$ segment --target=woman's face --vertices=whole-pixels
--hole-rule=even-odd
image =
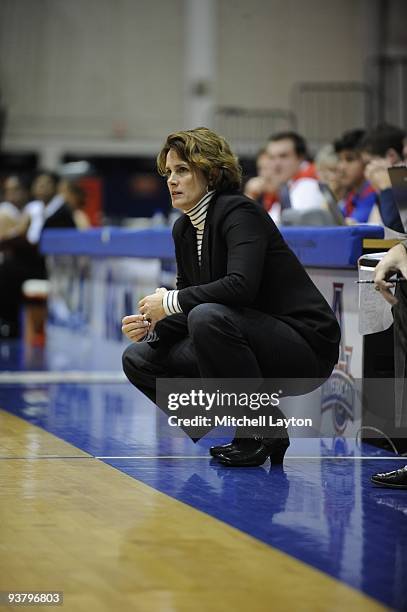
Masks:
[[[17,177],[11,176],[6,179],[4,187],[4,191],[5,199],[19,208],[22,208],[29,200],[29,192],[22,186]]]
[[[190,163],[185,161],[179,157],[177,152],[173,149],[170,149],[166,158],[166,169],[167,183],[170,193],[173,207],[185,212],[191,209],[200,201],[207,191],[208,182],[203,173],[199,168],[192,167]]]

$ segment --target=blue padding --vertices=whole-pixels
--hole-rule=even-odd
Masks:
[[[161,228],[141,230],[130,230],[106,227],[81,231],[66,229],[44,231],[41,243],[41,251],[45,254],[63,254],[86,255],[102,257],[153,257],[165,259],[174,257],[174,247],[170,228]],[[281,230],[286,241],[305,266],[336,268],[356,268],[358,258],[362,255],[363,238],[383,238],[384,234],[383,226],[375,226],[361,225],[349,227],[288,227]]]
[[[175,254],[171,231],[168,227],[142,230],[131,230],[120,228],[105,227],[80,231],[72,229],[64,229],[44,230],[40,247],[43,254],[63,254],[86,255],[102,257],[130,257],[159,258],[163,259],[174,258]]]
[[[384,228],[380,226],[361,225],[348,227],[291,227],[281,228],[281,233],[290,247],[305,266],[329,268],[356,268],[358,258],[362,255],[363,239],[368,238],[382,239],[384,235]]]

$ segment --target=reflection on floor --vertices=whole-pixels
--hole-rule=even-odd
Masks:
[[[208,458],[207,449],[212,440],[205,438],[195,445],[184,433],[169,427],[166,418],[146,399],[127,383],[21,384],[0,383],[0,407],[74,446],[78,454],[98,458],[133,479],[205,513],[318,570],[390,607],[401,610],[407,605],[407,492],[375,488],[369,481],[371,473],[401,467],[404,462],[370,445],[359,446],[352,440],[293,440],[283,467],[267,464],[258,468],[229,469]],[[37,441],[32,446],[28,435],[26,447],[12,449],[12,457],[41,457],[71,453],[71,448],[54,450],[48,446],[44,451]],[[0,457],[5,461],[11,451],[3,446]],[[230,438],[232,432],[224,431],[225,440]]]

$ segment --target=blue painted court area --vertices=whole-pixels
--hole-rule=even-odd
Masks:
[[[351,440],[294,440],[287,454],[284,466],[233,469],[224,467],[208,457],[207,450],[212,441],[204,438],[196,445],[181,432],[169,428],[165,417],[146,399],[127,383],[86,383],[86,374],[81,381],[74,383],[5,383],[0,381],[0,407],[57,436],[130,476],[180,501],[204,512],[310,565],[398,610],[407,610],[407,491],[376,489],[369,481],[371,473],[401,467],[403,462],[372,446],[364,445],[361,449]]]

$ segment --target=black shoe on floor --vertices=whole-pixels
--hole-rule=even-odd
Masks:
[[[229,451],[227,454],[218,455],[218,460],[224,465],[232,467],[252,467],[262,465],[269,456],[272,464],[279,464],[283,463],[285,453],[290,444],[288,437],[283,438],[263,439],[258,439],[255,448]]]
[[[407,489],[407,465],[402,468],[395,471],[384,473],[379,473],[375,474],[371,477],[371,481],[376,485],[383,487],[398,488],[403,489]]]
[[[212,457],[218,457],[221,455],[226,455],[233,451],[245,450],[251,450],[257,446],[257,442],[255,442],[255,439],[247,438],[234,438],[231,442],[227,444],[210,447],[209,452]]]

